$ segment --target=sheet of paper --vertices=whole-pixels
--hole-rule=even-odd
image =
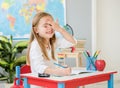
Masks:
[[[72,74],[77,74],[90,73],[94,71],[84,70],[76,69],[72,69],[71,74],[74,75]]]

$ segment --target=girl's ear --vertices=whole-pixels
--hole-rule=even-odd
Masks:
[[[38,33],[37,27],[34,27],[33,29],[35,33]]]

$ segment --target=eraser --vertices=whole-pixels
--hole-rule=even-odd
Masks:
[[[38,77],[50,77],[50,74],[42,73],[38,73]]]

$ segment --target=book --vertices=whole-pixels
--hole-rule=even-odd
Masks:
[[[82,70],[78,69],[72,69],[71,74],[72,75],[82,74],[94,72],[94,71],[87,70],[83,70],[82,68]]]

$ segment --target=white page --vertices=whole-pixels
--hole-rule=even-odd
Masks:
[[[80,69],[72,69],[71,74],[74,75],[72,74],[77,74],[90,73],[95,71],[86,70]]]

